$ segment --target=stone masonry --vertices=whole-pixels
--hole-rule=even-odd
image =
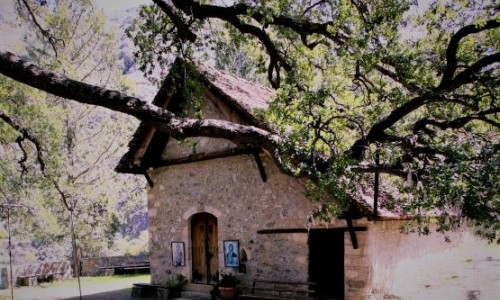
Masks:
[[[226,158],[173,166],[155,170],[153,180],[157,183],[154,188],[149,190],[149,222],[151,249],[150,257],[152,266],[160,266],[153,269],[153,279],[155,283],[162,283],[172,274],[181,273],[190,279],[190,219],[195,213],[204,212],[212,214],[218,219],[218,228],[219,270],[223,270],[224,261],[222,252],[224,240],[239,240],[240,248],[245,250],[248,258],[246,275],[242,276],[243,283],[248,283],[253,278],[307,281],[307,267],[308,253],[307,234],[260,235],[256,232],[261,229],[280,228],[308,228],[308,215],[312,209],[312,204],[305,198],[301,181],[282,174],[272,162],[264,160],[264,165],[268,178],[267,182],[262,181],[254,158],[248,154]],[[186,246],[187,263],[185,267],[172,267],[170,241],[183,241]]]
[[[155,187],[148,190],[149,202],[148,206],[152,273],[154,283],[163,283],[173,275],[180,273],[191,279],[191,258],[190,219],[195,213],[204,212],[212,214],[218,219],[218,228],[219,270],[235,272],[240,277],[243,287],[249,286],[252,279],[268,279],[290,281],[308,281],[308,235],[303,233],[277,234],[257,234],[257,230],[284,228],[308,228],[308,216],[315,206],[304,195],[304,186],[301,180],[282,174],[273,162],[262,155],[268,181],[263,183],[252,155],[240,155],[231,157],[178,165],[157,169],[152,172]],[[370,273],[369,260],[365,250],[368,232],[357,232],[359,249],[353,249],[349,234],[345,233],[345,287],[346,299],[362,299],[366,293]],[[238,274],[236,269],[224,269],[223,240],[239,240],[240,246],[247,253],[246,274]],[[172,267],[171,241],[183,241],[186,246],[186,267]],[[345,227],[345,221],[338,221],[330,227]],[[367,225],[366,221],[358,220],[356,225]]]

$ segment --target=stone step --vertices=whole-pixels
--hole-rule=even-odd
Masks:
[[[209,293],[213,290],[214,286],[213,285],[199,284],[192,283],[188,283],[185,288],[186,291],[193,291],[200,292]]]
[[[211,293],[192,291],[183,291],[181,294],[181,298],[178,299],[189,299],[193,300],[196,299],[207,300],[211,300],[212,298],[210,294]]]

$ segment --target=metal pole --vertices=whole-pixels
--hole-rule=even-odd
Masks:
[[[10,266],[9,275],[10,275],[9,282],[11,293],[11,299],[14,300],[14,289],[13,274],[13,270],[12,249],[12,239],[11,226],[10,217],[11,209],[14,208],[20,208],[24,206],[25,205],[16,204],[12,204],[7,202],[7,203],[0,204],[0,207],[4,207],[7,208],[7,217],[8,237],[8,241],[9,263],[9,268]]]
[[[378,216],[378,208],[379,188],[379,177],[380,175],[377,169],[375,173],[374,192],[374,200],[373,215],[373,219],[376,220]],[[378,168],[380,164],[380,153],[378,147],[377,148],[375,155],[375,162],[376,168]]]
[[[74,206],[73,209],[70,211],[71,215],[71,224],[72,238],[73,258],[75,270],[77,277],[78,284],[79,290],[79,299],[82,300],[81,283],[80,278],[80,274],[79,261],[77,258],[78,252],[77,254],[76,243],[76,237],[74,223],[74,214],[73,216],[74,210]]]
[[[10,209],[11,209],[10,205],[7,205],[7,211],[8,239],[9,256],[10,274],[9,282],[10,286],[11,294],[11,300],[14,300],[14,291],[13,280],[13,276],[12,251],[11,234],[10,215]]]

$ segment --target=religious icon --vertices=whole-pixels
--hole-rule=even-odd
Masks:
[[[173,266],[185,266],[184,244],[183,242],[172,242],[172,258]]]
[[[227,240],[229,241],[224,241],[224,254],[225,266],[228,267],[239,267],[239,242],[236,240]]]

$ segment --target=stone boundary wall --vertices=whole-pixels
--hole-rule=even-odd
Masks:
[[[96,257],[81,258],[81,276],[100,276],[105,275],[105,270],[100,268],[115,266],[119,266],[136,265],[149,263],[149,257],[142,255],[136,256],[127,255],[123,256]]]
[[[68,261],[55,261],[51,262],[44,262],[13,266],[13,283],[18,286],[34,286],[41,282],[50,282],[56,280],[68,279],[72,277],[72,272],[71,263]],[[1,272],[0,289],[5,289],[9,288],[10,282],[9,277],[10,275],[8,267],[2,267]]]
[[[1,267],[0,270],[0,289],[8,289],[10,286],[9,277],[9,273],[7,272],[10,270],[6,267]]]

